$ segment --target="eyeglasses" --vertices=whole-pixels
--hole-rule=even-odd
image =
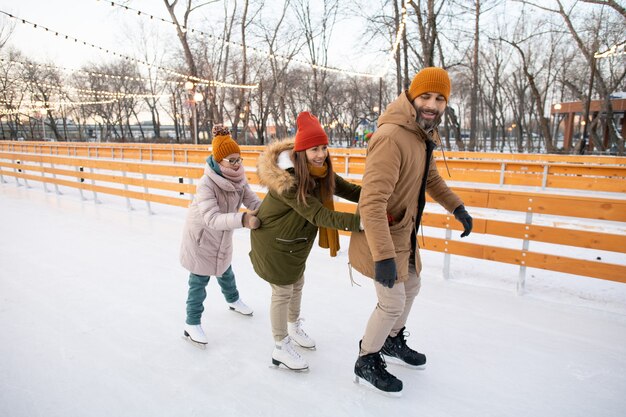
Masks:
[[[228,162],[229,164],[234,166],[235,165],[241,164],[243,160],[244,159],[240,157],[238,158],[228,159],[224,158],[223,160]]]

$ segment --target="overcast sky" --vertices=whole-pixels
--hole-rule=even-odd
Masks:
[[[110,2],[93,0],[0,0],[0,10],[39,25],[122,54],[136,56],[140,37],[139,28],[142,24],[146,31],[151,31],[150,40],[161,48],[180,48],[173,27],[134,12],[126,11],[119,7],[112,7]],[[0,19],[0,25],[14,22],[15,27],[8,43],[22,52],[29,58],[42,62],[53,62],[57,66],[72,68],[79,68],[83,63],[115,60],[115,56],[81,44],[70,41],[39,28],[10,19],[3,15]],[[354,52],[361,31],[364,23],[353,20],[337,23],[334,31],[330,65],[337,67],[366,72],[367,68],[354,68],[354,58],[346,59],[346,55]],[[169,16],[163,2],[159,0],[138,0],[127,3],[129,7],[170,21]],[[191,22],[190,27],[209,33],[210,8],[203,8],[193,14],[198,20]],[[384,55],[370,58],[370,61],[384,59]]]

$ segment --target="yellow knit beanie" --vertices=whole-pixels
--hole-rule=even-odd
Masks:
[[[440,94],[444,96],[447,102],[449,98],[451,86],[448,74],[443,68],[437,67],[427,67],[418,72],[413,79],[408,90],[408,97],[411,102],[417,97],[427,92],[432,92]]]
[[[214,160],[219,163],[227,156],[234,153],[240,153],[240,149],[237,143],[231,138],[228,128],[220,124],[215,124],[212,131],[214,137],[212,143],[212,152]]]

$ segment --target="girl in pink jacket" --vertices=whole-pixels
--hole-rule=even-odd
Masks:
[[[184,337],[203,349],[208,342],[201,325],[201,315],[204,310],[203,303],[206,297],[206,287],[211,276],[215,276],[230,309],[245,315],[252,315],[253,311],[240,299],[231,265],[232,257],[232,237],[234,229],[244,227],[255,230],[261,224],[255,213],[262,202],[247,183],[239,146],[231,137],[228,129],[221,125],[214,125],[213,130],[213,152],[208,158],[204,173],[198,184],[194,198],[189,208],[181,245],[180,260],[183,267],[190,271],[186,323],[184,327]],[[238,212],[242,204],[252,211]]]

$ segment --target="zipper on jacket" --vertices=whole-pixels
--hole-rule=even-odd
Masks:
[[[426,151],[425,170],[423,175],[422,182],[420,190],[418,197],[418,211],[417,215],[414,229],[411,234],[411,243],[412,253],[416,253],[415,252],[417,245],[417,239],[416,239],[419,229],[421,225],[423,212],[425,207],[425,199],[426,185],[429,169],[430,164],[430,160],[432,156],[434,148],[436,147],[435,143],[431,140],[426,140]]]
[[[302,238],[289,239],[275,238],[276,241],[280,243],[289,244],[300,243],[309,241],[308,240],[308,238],[304,237],[300,237]]]

